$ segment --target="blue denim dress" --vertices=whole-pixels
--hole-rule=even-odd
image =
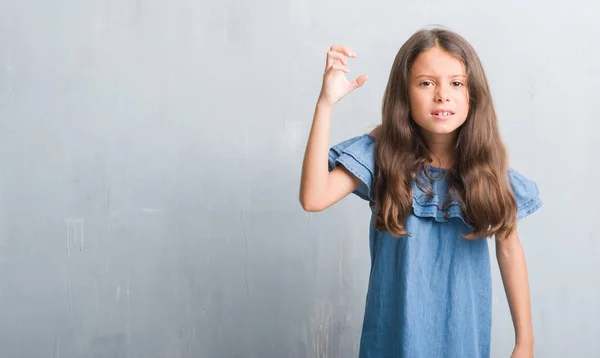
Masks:
[[[370,226],[370,246],[371,268],[362,330],[359,358],[407,357],[412,358],[453,358],[490,357],[492,293],[490,262],[487,239],[467,240],[461,237],[473,229],[466,223],[458,202],[451,202],[444,215],[442,207],[448,192],[448,185],[444,177],[445,169],[430,167],[429,171],[437,180],[430,180],[423,175],[425,182],[430,182],[434,195],[431,199],[413,182],[413,209],[406,221],[406,229],[411,235],[397,239],[387,231],[381,232],[374,230],[374,205],[372,211]],[[375,170],[374,159],[374,139],[371,135],[365,134],[344,141],[332,147],[329,152],[329,171],[341,164],[363,182],[353,193],[364,199],[372,202],[374,197],[373,178]],[[541,203],[537,185],[512,169],[508,169],[508,176],[518,203],[517,221],[540,209]]]

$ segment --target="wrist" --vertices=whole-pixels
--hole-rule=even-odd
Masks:
[[[531,333],[517,335],[516,340],[516,346],[531,347],[533,347],[534,343],[534,337],[532,332],[529,332]]]
[[[332,103],[320,97],[319,98],[317,102],[317,108],[319,109],[332,111],[334,107],[335,103]]]

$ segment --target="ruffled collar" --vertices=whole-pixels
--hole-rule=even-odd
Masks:
[[[447,203],[445,209],[444,207],[449,195],[448,189],[449,185],[446,176],[448,169],[441,168],[433,166],[427,166],[430,176],[434,179],[430,179],[422,172],[420,181],[424,184],[423,188],[427,187],[428,182],[433,194],[431,197],[422,189],[417,185],[416,181],[412,181],[412,197],[413,195],[412,206],[413,212],[416,216],[424,218],[432,218],[439,222],[446,222],[453,218],[459,219],[466,225],[472,228],[467,222],[462,211],[458,198],[453,198]],[[375,213],[375,204],[372,200],[370,203],[371,211]]]
[[[429,196],[426,191],[420,188],[416,181],[412,182],[413,201],[412,205],[414,214],[420,217],[427,218],[432,218],[439,222],[446,222],[453,218],[457,218],[467,225],[469,225],[466,221],[461,208],[458,198],[452,198],[449,201],[449,194],[448,189],[449,185],[446,179],[447,169],[432,166],[428,166],[429,175],[434,179],[429,179],[424,172],[420,176],[425,189],[429,183],[433,196]]]

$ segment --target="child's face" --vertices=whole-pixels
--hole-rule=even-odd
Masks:
[[[412,117],[422,130],[425,137],[450,135],[465,122],[469,109],[469,98],[465,68],[461,61],[446,52],[439,47],[436,46],[425,51],[418,56],[414,63],[410,73],[409,84],[409,97]]]

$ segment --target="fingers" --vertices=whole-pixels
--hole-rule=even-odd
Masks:
[[[334,64],[329,68],[327,72],[335,71],[339,71],[338,70],[349,74],[350,70],[344,66],[336,63],[337,64]]]
[[[337,46],[335,45],[330,47],[330,51],[338,52],[343,54],[349,57],[356,57],[356,55],[354,51],[350,48],[346,46]]]
[[[344,54],[337,52],[333,51],[329,51],[327,54],[327,58],[328,66],[329,67],[334,63],[341,63],[344,65],[348,65],[348,63],[344,56]]]
[[[348,74],[351,71],[346,67],[348,63],[345,57],[349,57],[356,58],[356,53],[352,49],[346,46],[334,46],[336,45],[330,47],[329,51],[327,53],[327,58],[326,73],[336,71],[341,71]],[[350,82],[350,86],[354,89],[361,87],[368,79],[368,74],[363,74]]]
[[[346,46],[331,46],[329,51],[327,53],[326,68],[326,72],[334,63],[340,63],[346,66],[348,65],[348,63],[344,56],[353,57],[357,57],[353,50]]]

